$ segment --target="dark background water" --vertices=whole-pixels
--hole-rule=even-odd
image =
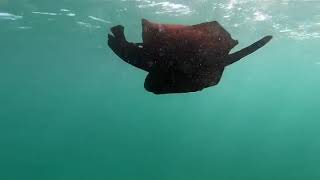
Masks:
[[[120,180],[124,179],[185,180],[264,180],[301,179],[318,180],[320,176],[319,103],[320,60],[318,55],[320,19],[320,3],[316,1],[265,1],[234,0],[224,1],[195,0],[191,1],[146,1],[62,0],[58,1],[14,0],[0,0],[0,179],[15,180],[57,179],[62,180],[79,179],[105,179]],[[141,42],[141,24],[139,20],[143,17],[156,22],[194,24],[206,21],[217,20],[240,42],[236,49],[242,48],[269,33],[275,37],[269,45],[226,69],[220,85],[197,93],[159,96],[146,92],[143,87],[145,73],[122,62],[106,45],[106,38],[109,28],[118,24],[124,24],[129,41]]]

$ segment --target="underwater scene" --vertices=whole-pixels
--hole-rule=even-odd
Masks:
[[[56,0],[0,0],[0,180],[246,180],[320,180],[320,174],[320,0]]]

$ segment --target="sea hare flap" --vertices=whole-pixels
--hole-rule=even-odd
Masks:
[[[148,46],[165,49],[173,51],[187,51],[195,53],[198,52],[204,53],[208,53],[212,54],[216,56],[222,56],[228,54],[231,49],[238,43],[236,40],[233,40],[229,33],[217,22],[214,21],[190,26],[170,24],[163,24],[153,23],[147,20],[143,19],[142,22],[142,26],[143,30],[142,34],[143,42]]]

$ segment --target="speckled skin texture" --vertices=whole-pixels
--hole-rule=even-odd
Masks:
[[[142,18],[142,35],[143,43],[131,43],[127,41],[124,35],[124,27],[120,25],[111,28],[112,35],[108,34],[108,45],[118,56],[126,62],[149,73],[145,80],[144,86],[146,90],[158,94],[181,93],[195,92],[218,84],[224,71],[225,67],[252,53],[263,46],[271,40],[273,36],[267,36],[247,47],[233,54],[229,54],[230,50],[238,44],[238,41],[234,40],[228,32],[216,21],[208,22],[190,26],[184,25],[177,25],[153,23]]]

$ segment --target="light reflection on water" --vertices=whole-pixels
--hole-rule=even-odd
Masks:
[[[0,21],[12,20],[21,22],[24,17],[25,22],[17,23],[11,28],[30,29],[20,27],[32,27],[32,20],[34,17],[30,14],[42,16],[61,16],[74,17],[80,15],[82,16],[74,20],[74,23],[87,28],[96,28],[100,26],[106,26],[102,23],[116,25],[119,21],[114,22],[109,15],[117,16],[117,14],[122,17],[127,15],[129,10],[134,10],[142,16],[143,12],[158,14],[158,16],[168,17],[172,16],[185,18],[189,17],[208,16],[207,21],[217,20],[231,27],[238,28],[246,28],[250,31],[262,30],[258,26],[269,27],[269,32],[271,31],[279,37],[284,37],[297,39],[320,38],[319,30],[320,18],[320,3],[317,1],[301,1],[279,0],[256,0],[258,1],[246,0],[212,1],[204,0],[186,1],[178,0],[172,1],[152,0],[121,0],[116,7],[110,8],[114,3],[110,1],[96,1],[92,2],[92,6],[99,3],[103,5],[96,7],[95,11],[90,5],[88,14],[80,14],[74,9],[64,7],[60,7],[53,11],[46,11],[44,7],[42,9],[35,4],[26,0],[21,2],[22,10],[15,12],[5,11],[3,7],[0,11]],[[2,0],[0,6],[9,6],[9,2]],[[91,24],[92,20],[102,24]],[[92,10],[93,14],[89,14]]]

